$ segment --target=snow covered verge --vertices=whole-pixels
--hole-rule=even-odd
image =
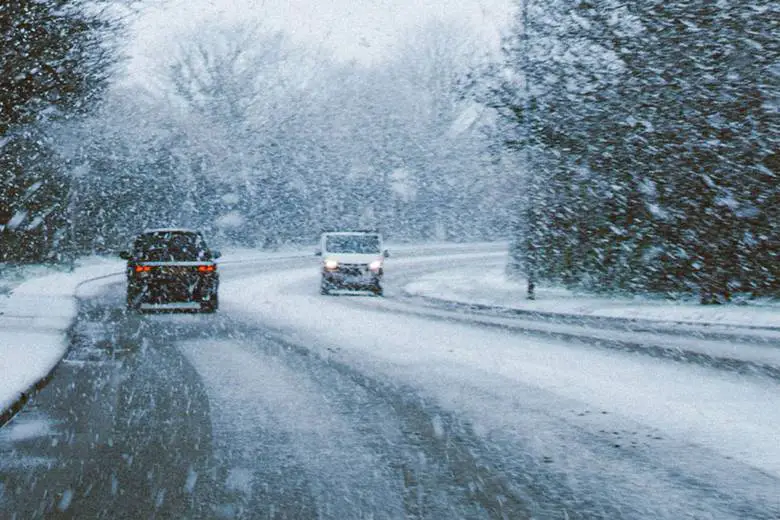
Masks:
[[[536,300],[526,299],[526,283],[519,281],[508,281],[503,273],[503,264],[479,271],[472,269],[450,269],[424,275],[403,287],[406,294],[440,300],[500,307],[534,312],[659,321],[708,325],[712,324],[732,326],[780,329],[780,302],[765,300],[741,304],[703,306],[694,301],[674,301],[641,297],[606,297],[577,293],[561,288],[540,286],[535,289]]]
[[[6,266],[4,275],[0,281],[0,425],[4,424],[25,401],[28,395],[44,384],[67,350],[66,332],[75,317],[77,310],[75,295],[80,285],[87,280],[123,272],[123,264],[119,261],[96,257],[81,259],[74,269],[34,266],[10,272]]]

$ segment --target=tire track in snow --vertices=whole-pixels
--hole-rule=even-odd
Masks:
[[[228,465],[240,460],[257,460],[258,446],[267,445],[262,451],[275,454],[269,464],[278,468],[296,467],[306,480],[291,483],[312,502],[309,512],[316,518],[530,518],[524,500],[502,475],[475,455],[481,448],[467,425],[419,398],[410,388],[395,387],[369,378],[342,365],[334,365],[306,350],[263,331],[236,323],[229,326],[234,343],[200,339],[179,346],[199,371],[209,389],[218,452],[223,454]],[[245,500],[239,507],[239,518],[266,483],[260,481],[256,469],[243,472],[247,482]],[[267,482],[284,483],[287,477],[276,471]],[[281,497],[275,511],[285,510],[287,499]]]
[[[233,517],[257,517],[257,507],[266,508],[272,517],[317,518],[396,518],[403,516],[403,504],[397,499],[402,495],[400,483],[385,472],[377,454],[363,446],[361,436],[346,422],[317,388],[302,374],[292,370],[277,358],[238,343],[216,340],[202,340],[182,344],[180,348],[199,372],[209,392],[215,441],[215,458],[227,471],[226,489],[232,492],[234,504],[221,504],[221,513]]]

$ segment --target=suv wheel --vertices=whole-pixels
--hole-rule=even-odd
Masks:
[[[132,289],[128,286],[127,293],[127,309],[133,311],[139,311],[141,303],[141,295],[140,291]]]
[[[201,305],[201,311],[208,313],[214,313],[218,308],[218,297],[216,293],[211,295],[209,299],[202,302]]]

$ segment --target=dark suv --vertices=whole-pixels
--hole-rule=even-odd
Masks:
[[[136,237],[133,243],[131,251],[121,251],[120,257],[127,260],[127,308],[140,311],[142,304],[182,304],[176,308],[189,309],[196,308],[204,312],[215,312],[218,306],[218,289],[219,277],[215,261],[221,253],[209,249],[200,232],[183,229],[155,229],[146,231]]]

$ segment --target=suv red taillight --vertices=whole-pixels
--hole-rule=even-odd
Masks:
[[[152,270],[152,267],[150,266],[135,265],[135,272],[139,273],[140,272],[148,272]]]
[[[216,266],[214,265],[201,265],[203,266],[198,266],[197,270],[200,272],[212,272],[216,271]]]

